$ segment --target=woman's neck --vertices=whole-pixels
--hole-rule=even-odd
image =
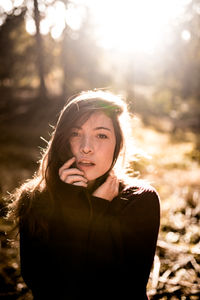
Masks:
[[[95,180],[90,180],[92,181],[88,181],[88,187],[87,185],[88,189],[92,189],[95,183]]]

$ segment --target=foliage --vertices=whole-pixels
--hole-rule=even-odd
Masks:
[[[33,48],[34,48],[33,38],[26,33],[24,19],[25,9],[18,15],[14,14],[7,16],[5,23],[0,27],[0,45],[1,43],[0,52],[0,86],[5,86],[13,88],[20,86],[24,86],[28,83],[26,81],[30,79],[33,75],[35,71],[35,60]]]

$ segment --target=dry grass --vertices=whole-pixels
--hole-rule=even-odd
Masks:
[[[149,282],[148,287],[150,299],[182,299],[192,299],[194,300],[199,299],[200,289],[200,203],[200,173],[199,162],[192,159],[192,154],[195,147],[195,136],[191,133],[182,134],[182,139],[168,133],[158,132],[151,128],[145,128],[141,123],[139,119],[134,120],[134,129],[135,143],[138,148],[145,150],[145,156],[139,155],[141,159],[132,166],[140,172],[140,176],[150,181],[158,190],[161,200],[161,223],[156,255]]]

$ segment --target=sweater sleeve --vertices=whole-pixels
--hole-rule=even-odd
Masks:
[[[120,216],[120,222],[124,256],[124,275],[132,282],[134,282],[134,286],[141,290],[145,291],[153,261],[155,253],[157,239],[159,230],[160,220],[160,203],[158,195],[152,188],[148,188],[148,189],[130,193],[128,198],[127,203]]]
[[[50,273],[47,279],[48,272],[46,271],[51,268],[47,265],[52,263],[48,258],[48,254],[47,249],[45,244],[42,240],[38,239],[38,237],[30,235],[30,234],[25,226],[20,228],[20,252],[21,270],[21,274],[24,280],[27,285],[32,291],[34,296],[38,299],[42,299],[46,295],[42,295],[42,291],[46,288],[51,286],[50,281]]]
[[[108,200],[98,197],[88,194],[88,192],[86,188],[81,186],[77,186],[70,184],[62,182],[59,182],[60,186],[65,195],[71,195],[70,199],[71,198],[73,202],[77,201],[78,203],[80,199],[81,199],[83,194],[85,195],[88,200],[88,204],[91,205],[92,211],[93,212],[95,216],[101,216],[107,214],[108,210],[110,206],[110,202]]]
[[[20,225],[19,229],[20,237],[20,254],[21,274],[24,280],[27,285],[32,291],[35,298],[33,299],[45,299],[45,294],[42,293],[46,290],[50,290],[52,274],[51,271],[53,268],[53,262],[50,255],[50,251],[48,244],[48,234],[46,229],[44,231],[43,224],[49,221],[46,216],[42,211],[42,207],[40,203],[42,203],[43,197],[39,197],[34,199],[34,203],[31,208],[29,212],[20,219]],[[26,203],[30,200],[27,198],[22,200]]]
[[[24,226],[20,228],[20,249],[21,269],[21,273],[24,280],[28,286],[28,287],[32,288],[34,285],[34,280],[38,274],[41,274],[41,270],[44,262],[41,264],[43,260],[45,254],[43,253],[42,252],[43,247],[38,247],[38,244],[34,238],[30,238],[30,236],[25,226]]]

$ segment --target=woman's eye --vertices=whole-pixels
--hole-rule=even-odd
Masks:
[[[98,134],[98,138],[103,139],[107,139],[108,138],[106,134]]]
[[[75,137],[79,136],[79,133],[74,131],[74,132],[71,133],[71,137]]]

